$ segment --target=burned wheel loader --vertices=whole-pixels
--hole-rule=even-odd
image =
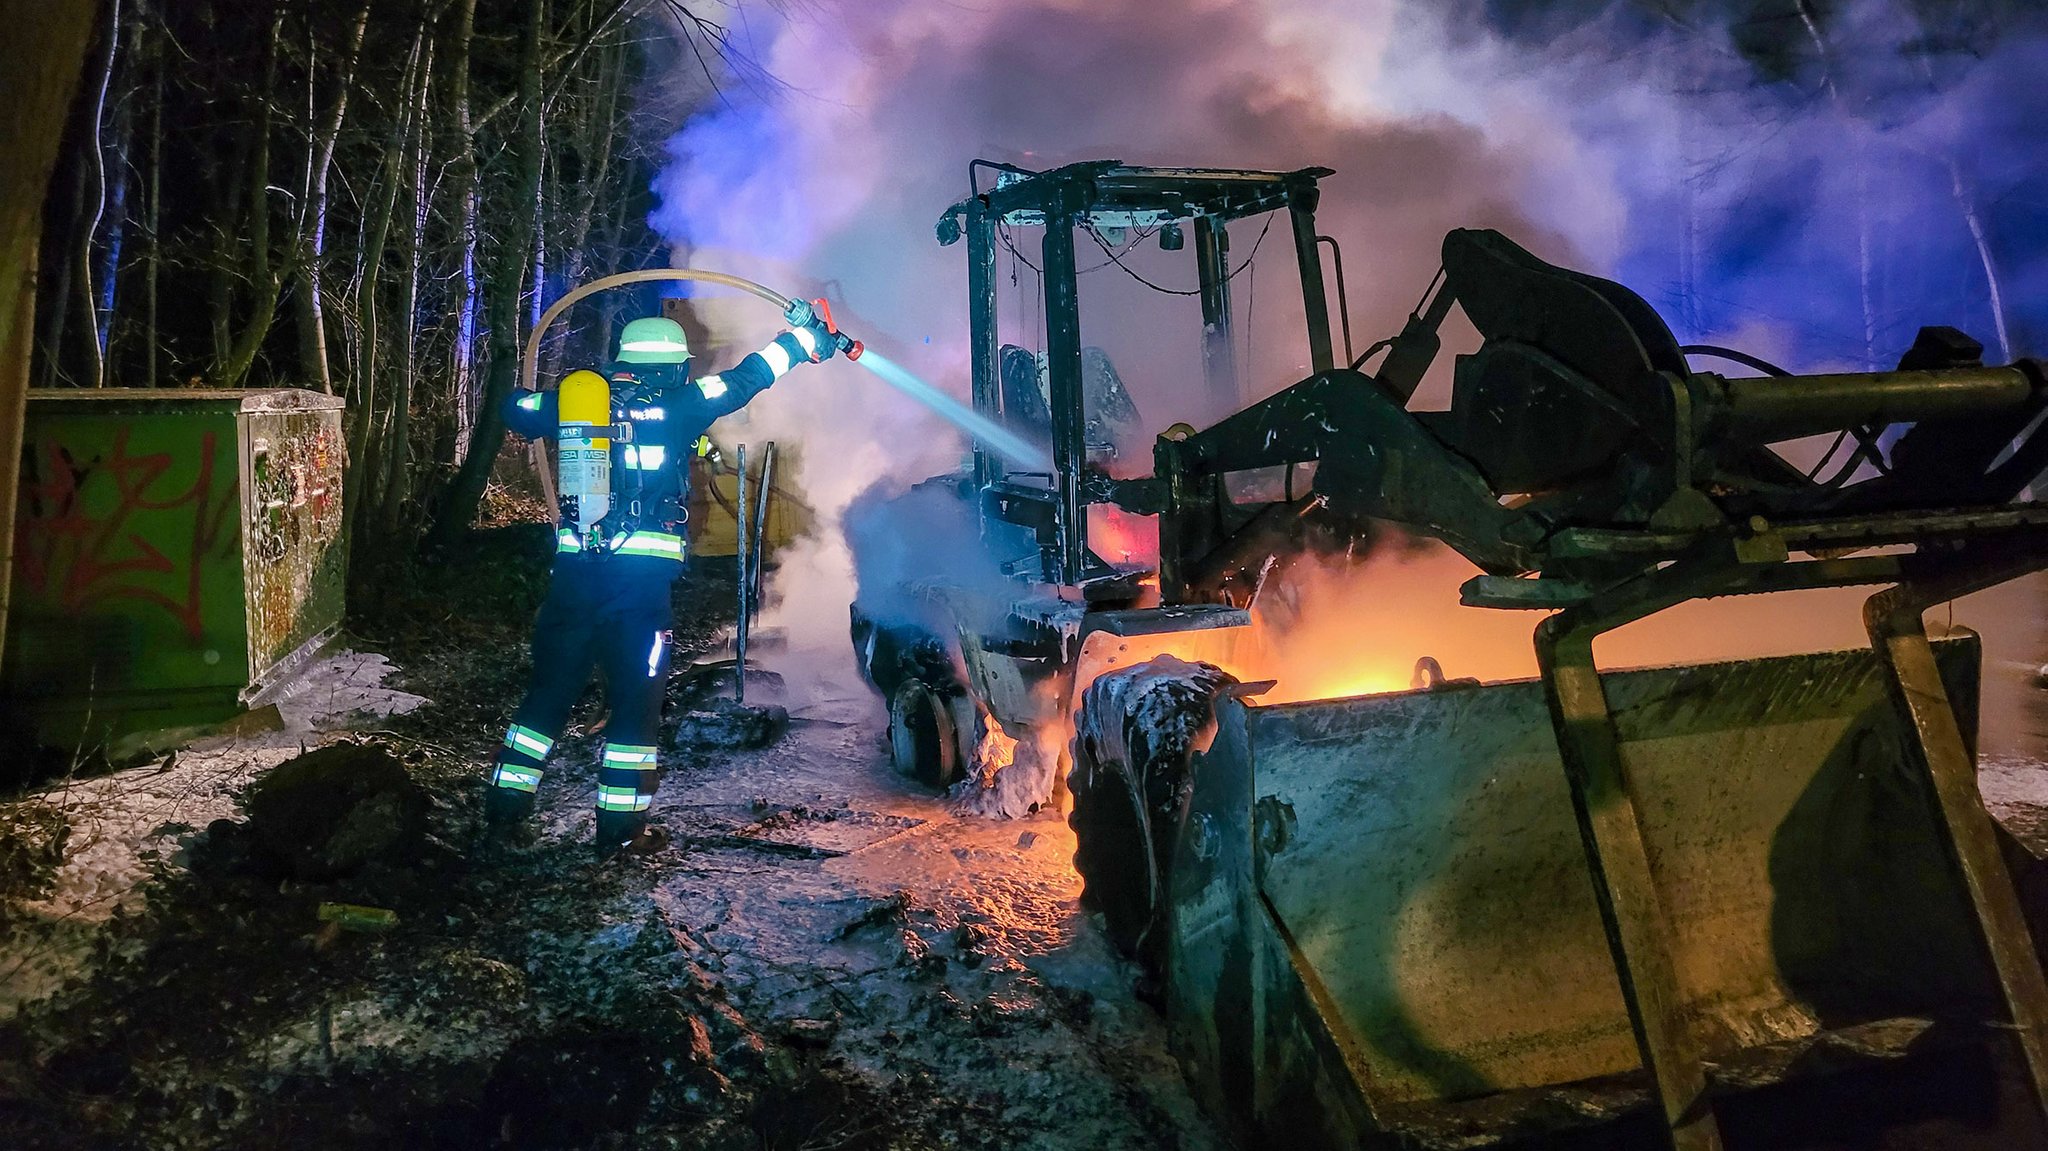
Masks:
[[[1975,785],[1976,641],[1928,639],[1923,611],[2048,565],[2048,507],[2017,498],[2048,463],[2048,375],[2037,362],[1984,366],[1979,346],[1953,329],[1926,329],[1895,371],[1796,377],[1724,348],[1681,347],[1649,305],[1621,285],[1547,264],[1493,231],[1450,232],[1439,278],[1400,334],[1341,364],[1334,358],[1314,214],[1321,170],[1281,173],[1133,168],[1106,161],[1032,174],[1008,168],[941,219],[940,240],[968,239],[976,408],[1002,418],[992,270],[998,229],[1043,228],[1051,469],[1022,477],[978,449],[971,473],[929,481],[914,496],[955,506],[1009,581],[923,580],[913,623],[854,613],[863,666],[890,698],[900,767],[944,782],[990,729],[1064,748],[1086,901],[1158,979],[1177,1053],[1198,1096],[1256,1147],[1739,1146],[1784,1081],[1823,1073],[1850,1080],[1971,1051],[2008,1070],[2027,1106],[1990,1145],[2048,1145],[2048,988]],[[1206,339],[1230,332],[1228,221],[1285,211],[1296,241],[1313,375],[1203,430],[1179,427],[1156,441],[1151,477],[1112,480],[1089,455],[1073,259],[1075,229],[1196,227]],[[1269,564],[1314,531],[1342,537],[1386,523],[1444,542],[1480,569],[1461,592],[1472,609],[1533,610],[1538,679],[1478,685],[1429,677],[1413,692],[1264,703],[1275,672],[1249,638],[1247,606]],[[1592,659],[1595,636],[1696,598],[1867,585],[1868,650],[1607,672]],[[1086,506],[1097,501],[1159,519],[1157,572],[1106,562],[1088,545]],[[1484,341],[1457,361],[1446,411],[1411,407],[1455,305]],[[1847,459],[1802,472],[1770,445],[1831,433]],[[1693,367],[1711,356],[1762,366],[1762,377],[1729,378]],[[1285,477],[1248,500],[1230,478],[1273,468]],[[1209,387],[1229,381],[1228,346],[1208,347]]]

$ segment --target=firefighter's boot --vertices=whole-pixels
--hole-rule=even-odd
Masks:
[[[506,828],[524,824],[531,819],[536,806],[535,794],[515,791],[497,786],[490,786],[485,790],[484,813],[486,824],[493,829]]]
[[[595,848],[600,855],[608,856],[640,838],[648,828],[648,814],[644,812],[617,812],[600,810],[596,814]]]
[[[638,838],[647,826],[657,776],[656,749],[652,746],[608,742],[604,748],[598,783],[595,842],[600,853],[608,853]]]
[[[536,730],[514,722],[509,728],[501,751],[493,767],[485,790],[484,811],[487,828],[494,838],[527,826],[535,809],[543,762],[552,749],[553,739]]]

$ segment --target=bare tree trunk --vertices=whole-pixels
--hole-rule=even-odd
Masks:
[[[605,255],[604,274],[616,273],[639,261],[627,259],[626,240],[631,214],[628,198],[620,197],[610,218],[606,236],[601,248]],[[599,347],[593,354],[601,360],[607,356],[609,335],[619,328],[619,314],[623,297],[621,293],[604,293],[596,298],[599,315],[598,323]]]
[[[569,260],[573,278],[581,282],[588,270],[587,247],[596,207],[610,181],[613,164],[613,142],[617,133],[619,104],[624,85],[624,57],[628,47],[622,43],[606,54],[604,71],[600,79],[602,95],[600,115],[593,122],[586,120],[588,131],[595,136],[596,161],[591,167],[579,201],[572,232],[574,238]]]
[[[570,287],[590,279],[589,245],[597,204],[612,184],[613,142],[618,132],[618,109],[625,82],[625,62],[628,45],[622,41],[610,45],[596,58],[599,70],[595,117],[587,113],[578,118],[583,132],[579,152],[588,158],[579,183],[575,211],[560,245],[559,264]],[[544,350],[544,376],[555,377],[562,373],[567,356],[579,348],[573,336],[551,342]],[[609,322],[599,324],[599,333],[609,332]]]
[[[70,306],[74,297],[73,278],[78,263],[71,259],[57,259],[54,288],[50,294],[51,306],[43,319],[40,343],[43,350],[43,363],[38,386],[51,387],[69,378],[63,374],[64,340],[68,327]],[[76,165],[71,172],[69,212],[66,221],[69,228],[75,230],[81,226],[84,214],[86,178],[84,166]],[[56,248],[57,237],[53,237],[51,255],[54,260],[60,255]]]
[[[145,211],[144,316],[144,357],[143,386],[149,388],[159,387],[159,282],[161,258],[160,234],[162,153],[163,149],[162,110],[164,95],[164,31],[158,24],[152,52],[150,151],[147,200]]]
[[[507,432],[499,408],[512,391],[519,371],[522,282],[535,239],[535,218],[525,209],[511,213],[506,236],[502,238],[498,264],[502,274],[495,276],[487,299],[490,361],[487,385],[477,412],[476,431],[434,526],[433,543],[441,548],[454,544],[472,525],[491,469]],[[519,95],[523,121],[512,142],[518,173],[519,204],[526,209],[540,203],[543,160],[538,144],[543,83],[542,32],[546,19],[546,0],[528,0],[527,20],[523,35]]]
[[[9,462],[0,469],[0,636],[5,634],[14,563],[15,517],[23,435],[22,428],[29,374],[43,205],[62,137],[66,111],[75,92],[92,35],[96,6],[85,0],[0,0],[0,25],[8,32],[9,66],[0,70],[0,153],[8,160],[0,169],[0,460]]]
[[[482,288],[478,265],[479,220],[481,195],[476,154],[476,129],[471,112],[471,48],[474,38],[476,0],[459,0],[452,69],[452,95],[456,129],[455,158],[452,174],[459,199],[459,237],[458,304],[451,366],[456,427],[454,460],[459,463],[466,459],[478,406],[476,357],[478,351]]]
[[[386,532],[395,534],[401,529],[404,504],[409,495],[409,446],[411,406],[414,399],[419,334],[418,303],[422,258],[431,206],[429,183],[430,135],[428,126],[429,98],[434,45],[429,44],[427,61],[419,83],[413,109],[411,206],[414,212],[406,246],[405,318],[402,368],[391,404],[391,429],[385,446],[381,517]]]
[[[1970,235],[1986,280],[1993,323],[2002,362],[2010,363],[2014,356],[2001,276],[1992,246],[1988,227],[1978,206],[1975,187],[1955,153],[1944,148],[1933,156],[1949,175],[1952,198]],[[1918,59],[1919,69],[1930,93],[1938,93],[1939,89],[1930,63],[1924,55]]]
[[[225,356],[216,364],[217,385],[230,388],[241,386],[250,372],[274,321],[283,280],[274,264],[270,238],[270,211],[268,199],[273,108],[266,97],[253,120],[247,196],[248,279],[254,286],[254,296],[246,322],[227,347]],[[283,29],[284,11],[278,9],[265,50],[266,59],[264,93],[276,90],[279,52],[276,45]]]
[[[1677,84],[1680,97],[1679,118],[1679,164],[1683,218],[1679,255],[1680,273],[1680,316],[1690,339],[1702,339],[1706,326],[1700,300],[1702,242],[1700,220],[1703,183],[1707,176],[1697,161],[1701,131],[1700,91],[1705,87],[1704,71],[1690,51],[1673,52],[1678,63]]]
[[[308,163],[300,201],[296,296],[302,372],[323,393],[332,394],[333,388],[324,314],[323,282],[329,202],[329,176],[360,59],[373,0],[365,0],[351,25],[349,42],[335,101],[309,143]],[[309,93],[315,71],[310,54],[308,62]]]
[[[1878,354],[1878,320],[1873,288],[1874,264],[1872,250],[1872,236],[1869,141],[1859,132],[1852,153],[1857,180],[1856,216],[1858,249],[1858,276],[1859,298],[1864,324],[1864,366],[1866,370],[1877,370],[1880,366]]]
[[[396,115],[386,146],[383,166],[384,186],[375,208],[370,233],[363,246],[363,276],[357,299],[360,325],[357,398],[348,445],[349,463],[345,480],[344,506],[356,524],[367,522],[368,497],[380,452],[373,436],[377,425],[376,385],[381,359],[379,285],[383,260],[405,173],[404,152],[410,131],[410,99]],[[402,91],[410,92],[418,79],[430,24],[423,18],[419,25],[406,68]]]
[[[1864,368],[1874,370],[1877,366],[1877,320],[1873,289],[1872,227],[1870,218],[1869,143],[1858,122],[1849,112],[1836,82],[1831,49],[1821,28],[1813,0],[1796,0],[1796,10],[1822,65],[1822,85],[1845,131],[1851,134],[1849,154],[1857,180],[1856,214],[1858,251],[1858,287],[1864,325]]]
[[[92,196],[92,212],[77,237],[77,281],[86,322],[83,328],[86,351],[86,383],[94,387],[104,386],[104,351],[93,283],[92,253],[107,204],[108,179],[102,135],[106,104],[118,58],[120,19],[120,0],[111,0],[106,33],[106,50],[99,80],[98,96],[91,114],[89,148],[95,184]]]
[[[547,116],[544,108],[536,121],[537,131],[535,146],[542,158],[543,178],[535,182],[531,209],[535,223],[533,242],[533,259],[531,285],[527,301],[526,325],[529,329],[537,324],[545,308],[543,298],[546,293],[548,246],[548,235],[546,210],[548,186],[545,174],[552,166],[547,163]]]
[[[2001,281],[1986,225],[1977,205],[1975,191],[1954,155],[1945,153],[1942,157],[1951,179],[1952,195],[1971,237],[1987,282],[1990,307],[2002,362],[2011,363],[2013,354]]]
[[[535,206],[536,218],[542,222],[537,233],[534,285],[528,300],[528,327],[537,325],[546,307],[548,294],[549,223],[554,223],[558,232],[562,229],[559,219],[550,222],[545,207],[554,204],[558,217],[564,196],[559,166],[549,163],[549,178],[544,182],[542,198]],[[537,376],[546,380],[558,377],[567,342],[558,336],[552,339],[544,337],[539,353]],[[573,285],[571,240],[558,234],[556,249],[552,254],[562,275]]]
[[[215,241],[212,270],[208,288],[211,356],[215,365],[228,359],[233,347],[234,265],[236,261],[232,234],[241,212],[241,198],[246,188],[246,173],[252,141],[246,133],[237,143],[225,179],[215,182],[213,218],[220,222],[214,230]]]
[[[111,158],[108,168],[109,189],[106,199],[106,238],[100,253],[97,310],[96,347],[102,366],[100,373],[102,383],[116,375],[112,367],[113,333],[117,315],[120,280],[128,233],[134,127],[132,84],[123,81],[128,94],[115,105],[111,118],[111,142],[107,152]],[[139,37],[139,24],[130,24]]]

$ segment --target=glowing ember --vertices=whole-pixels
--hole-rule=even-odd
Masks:
[[[1158,563],[1159,553],[1158,521],[1156,516],[1138,516],[1111,504],[1090,504],[1087,509],[1089,546],[1098,556],[1113,564],[1151,565]]]
[[[1283,702],[1410,690],[1418,658],[1435,657],[1448,676],[1502,679],[1535,674],[1531,636],[1538,617],[1531,614],[1472,609],[1460,605],[1458,586],[1476,570],[1456,553],[1433,546],[1426,549],[1383,548],[1364,558],[1304,558],[1269,578],[1253,605],[1253,625],[1240,658],[1245,674],[1279,681],[1263,700]]]

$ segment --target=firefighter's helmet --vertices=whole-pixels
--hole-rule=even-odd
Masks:
[[[679,364],[687,362],[690,357],[685,331],[678,322],[659,316],[634,319],[627,324],[621,333],[617,360],[623,363],[658,364]]]

